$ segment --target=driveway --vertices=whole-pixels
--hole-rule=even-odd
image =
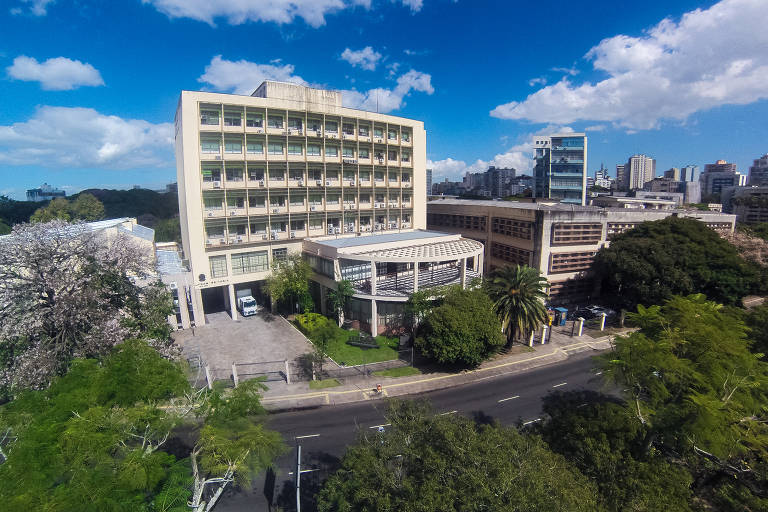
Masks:
[[[176,331],[173,336],[176,343],[181,347],[183,355],[186,359],[198,358],[216,372],[218,379],[231,374],[232,364],[263,363],[252,367],[261,371],[278,371],[284,369],[283,360],[292,361],[300,355],[311,351],[312,347],[305,337],[284,318],[262,310],[259,314],[248,317],[238,316],[238,321],[233,321],[227,313],[216,313],[207,315],[208,324],[192,329]]]

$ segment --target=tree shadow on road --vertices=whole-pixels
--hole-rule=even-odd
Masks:
[[[341,460],[337,457],[321,451],[309,451],[303,456],[302,465],[302,471],[311,470],[313,471],[301,473],[301,512],[316,512],[316,497],[328,477],[341,467]],[[275,504],[286,512],[296,512],[296,492],[295,479],[283,481],[283,483]]]

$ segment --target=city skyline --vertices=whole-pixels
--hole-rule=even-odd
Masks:
[[[531,174],[534,135],[568,131],[586,132],[589,139],[590,176],[602,161],[611,171],[631,155],[642,152],[656,158],[659,171],[688,164],[703,166],[721,159],[736,163],[743,174],[765,151],[766,130],[758,121],[768,113],[767,91],[760,80],[768,63],[768,38],[760,28],[768,17],[759,1],[681,2],[621,6],[599,2],[569,12],[569,17],[548,19],[545,31],[535,25],[536,6],[441,0],[291,2],[289,7],[267,10],[255,2],[148,0],[91,5],[62,0],[13,0],[0,14],[7,31],[0,49],[0,94],[9,99],[0,110],[0,193],[22,200],[26,190],[47,182],[70,193],[89,187],[128,188],[136,184],[158,189],[175,180],[173,152],[173,114],[181,89],[248,94],[267,78],[342,90],[345,105],[425,121],[428,167],[434,169],[433,181],[460,180],[465,172],[483,172],[490,164]],[[601,98],[609,96],[616,102],[607,107]],[[551,9],[567,8],[569,4],[555,2]],[[668,91],[647,84],[667,83]]]

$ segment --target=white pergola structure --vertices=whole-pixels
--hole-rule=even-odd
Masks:
[[[428,231],[415,230],[393,234],[313,239],[304,239],[304,251],[317,270],[319,266],[330,269],[328,260],[333,262],[333,279],[329,272],[316,274],[315,279],[321,286],[322,303],[327,289],[335,289],[335,283],[345,279],[351,282],[355,290],[354,299],[370,301],[370,332],[375,336],[379,331],[378,305],[383,302],[390,303],[404,303],[413,292],[438,286],[460,284],[465,287],[470,280],[482,274],[484,245],[474,240],[463,238],[459,235]]]

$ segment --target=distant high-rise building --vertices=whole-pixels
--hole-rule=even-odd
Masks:
[[[432,176],[433,170],[431,169],[426,169],[426,194],[431,196],[432,192]]]
[[[681,172],[679,168],[674,167],[664,172],[664,178],[666,178],[675,181],[681,181]]]
[[[616,164],[616,179],[614,183],[615,187],[620,190],[625,190],[624,184],[626,181],[626,164]]]
[[[564,203],[586,204],[587,166],[587,136],[583,133],[569,133],[547,136],[536,136],[534,143],[534,192],[533,197],[541,198],[556,199]]]
[[[51,200],[57,198],[62,198],[66,197],[66,192],[63,190],[55,188],[45,182],[40,188],[32,189],[28,189],[26,192],[27,201],[33,201],[37,202]]]
[[[760,158],[753,161],[753,165],[750,167],[749,174],[749,186],[768,186],[768,153]]]
[[[730,187],[738,187],[745,186],[747,176],[737,172],[737,167],[735,163],[729,163],[724,160],[719,160],[713,164],[706,164],[704,172],[700,175],[699,180],[701,184],[701,194],[703,198],[710,196],[720,196],[723,190]]]
[[[694,165],[688,165],[680,168],[680,180],[690,182],[699,182],[699,170],[698,166]]]
[[[619,183],[623,190],[633,190],[642,189],[645,183],[655,178],[656,168],[656,160],[643,154],[637,154],[630,157],[624,167],[623,172],[623,180]]]

